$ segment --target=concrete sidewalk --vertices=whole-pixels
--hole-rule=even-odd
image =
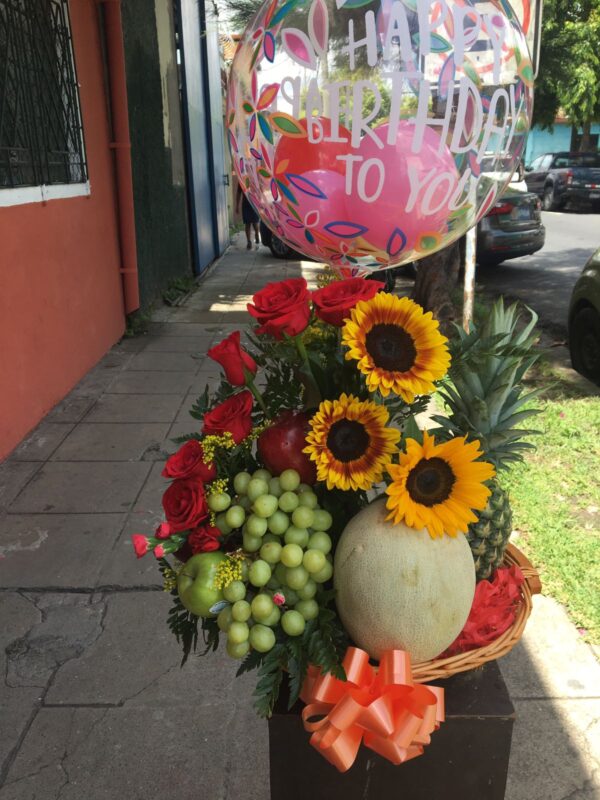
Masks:
[[[168,606],[152,556],[136,561],[130,543],[131,533],[150,533],[161,518],[161,496],[166,484],[160,475],[164,458],[176,448],[171,438],[194,430],[196,423],[187,413],[193,401],[218,375],[218,367],[204,356],[208,348],[247,320],[246,301],[268,281],[304,274],[312,283],[317,272],[315,265],[273,261],[264,248],[247,253],[240,237],[182,307],[161,309],[146,336],[121,341],[0,467],[0,660],[5,680],[0,685],[0,800],[234,800],[264,800],[269,797],[266,724],[253,714],[250,695],[256,677],[234,678],[236,664],[222,654],[192,659],[180,670],[180,649],[164,625]],[[517,710],[507,798],[511,800],[588,800],[600,797],[600,666],[556,602],[539,596],[523,642],[500,664]]]

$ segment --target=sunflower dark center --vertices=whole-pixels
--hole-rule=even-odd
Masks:
[[[411,470],[407,479],[406,487],[411,499],[415,502],[429,507],[443,502],[450,496],[452,488],[455,482],[455,475],[447,462],[440,458],[435,457],[430,459],[423,459]]]
[[[327,447],[336,459],[345,463],[358,459],[364,455],[368,447],[370,440],[369,434],[363,425],[357,421],[349,420],[340,420],[332,425],[327,436]]]
[[[417,353],[413,339],[403,328],[398,325],[381,323],[375,325],[367,334],[365,340],[366,349],[376,366],[388,371],[406,372],[413,366]]]

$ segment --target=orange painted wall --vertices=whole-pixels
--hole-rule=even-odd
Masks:
[[[96,5],[93,0],[77,0],[70,4],[72,30],[78,77],[91,192],[91,196],[0,208],[0,459],[7,455],[55,404],[59,402],[122,335],[125,324],[122,295],[113,172]]]

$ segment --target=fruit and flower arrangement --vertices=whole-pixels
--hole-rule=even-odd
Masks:
[[[238,674],[257,669],[255,707],[262,717],[271,715],[283,680],[288,682],[290,708],[301,698],[306,704],[302,715],[313,745],[341,771],[351,766],[361,742],[398,764],[419,754],[443,718],[443,690],[414,681],[411,669],[422,663],[482,646],[509,629],[518,608],[523,577],[517,566],[503,566],[511,525],[510,505],[498,477],[531,446],[521,423],[533,413],[521,381],[533,360],[535,317],[520,325],[518,309],[497,302],[481,326],[445,338],[436,320],[410,299],[383,292],[383,284],[361,278],[334,279],[330,274],[313,293],[301,277],[270,284],[255,294],[247,308],[254,322],[244,337],[236,330],[207,353],[224,371],[217,390],[206,389],[189,412],[198,425],[165,464],[164,520],[152,536],[137,534],[132,539],[137,556],[154,553],[172,601],[167,623],[183,647],[184,661],[203,639],[206,653],[223,644],[229,657],[240,661]],[[433,394],[437,413],[430,411]]]

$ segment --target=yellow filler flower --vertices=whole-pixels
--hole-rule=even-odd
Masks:
[[[371,401],[361,401],[352,395],[343,394],[337,399],[323,401],[310,421],[310,430],[306,439],[308,445],[304,450],[316,464],[318,481],[326,481],[328,489],[339,488],[343,490],[366,490],[381,480],[384,470],[397,450],[396,445],[400,437],[400,431],[385,427],[390,417],[386,408]]]
[[[416,395],[428,394],[434,390],[434,383],[447,373],[450,363],[447,340],[438,330],[439,325],[430,312],[424,313],[421,307],[406,297],[401,298],[387,293],[379,293],[370,300],[358,303],[345,323],[342,334],[342,341],[349,349],[345,356],[347,360],[357,359],[359,369],[366,377],[367,385],[370,391],[378,390],[385,398],[391,392],[400,396],[409,404],[413,402]]]
[[[387,518],[396,524],[403,521],[407,526],[419,530],[426,527],[432,539],[443,536],[444,532],[454,537],[460,532],[466,533],[469,524],[478,521],[472,510],[484,510],[491,492],[483,483],[495,476],[495,468],[489,463],[475,460],[482,455],[479,441],[466,442],[466,437],[458,437],[446,442],[436,445],[434,437],[425,432],[423,446],[413,439],[407,439],[407,453],[400,453],[400,465],[389,465],[387,469],[393,481],[386,490],[389,496],[386,505],[390,512]]]

